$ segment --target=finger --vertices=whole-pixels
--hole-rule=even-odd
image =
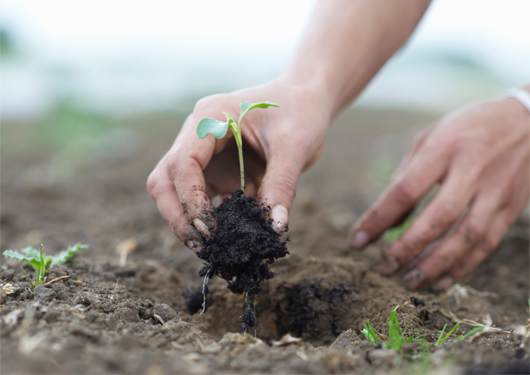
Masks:
[[[450,147],[445,147],[426,140],[416,154],[397,176],[375,204],[364,213],[352,230],[353,234],[352,247],[359,248],[376,239],[387,229],[396,225],[403,216],[412,209],[415,205],[443,175],[447,168],[449,157],[448,151]]]
[[[457,261],[449,274],[456,280],[461,280],[468,276],[480,263],[496,249],[501,240],[508,228],[519,216],[524,208],[529,196],[529,175],[528,166],[526,166],[526,172],[521,173],[515,191],[509,204],[502,209],[494,219],[488,231],[487,235],[478,246],[473,249],[470,253],[466,254]]]
[[[423,129],[418,132],[415,137],[410,149],[403,158],[400,163],[398,167],[391,177],[393,178],[399,174],[410,162],[415,155],[419,150],[433,129],[433,125]]]
[[[482,194],[476,197],[465,217],[459,225],[423,259],[419,262],[415,268],[404,276],[404,284],[410,289],[414,289],[418,287],[423,283],[429,282],[437,279],[448,271],[461,256],[477,246],[485,236],[492,221],[500,206],[504,203],[500,194],[495,196]]]
[[[196,253],[201,250],[200,241],[200,237],[195,228],[191,226],[184,212],[178,196],[176,192],[173,184],[165,172],[163,167],[157,166],[148,178],[147,187],[149,194],[156,203],[161,214],[176,235],[191,249]]]
[[[380,272],[384,274],[391,274],[401,267],[407,264],[419,255],[432,243],[451,228],[463,213],[468,205],[474,193],[475,178],[465,174],[460,171],[455,171],[448,176],[447,180],[436,197],[425,209],[400,238],[396,240],[386,252],[387,262],[379,267]],[[416,272],[408,275],[407,283],[421,283],[421,274]]]
[[[301,172],[303,166],[299,162],[300,156],[295,153],[289,145],[284,145],[284,148],[280,143],[275,150],[271,150],[271,154],[258,194],[258,201],[260,205],[270,206],[271,210],[270,215],[272,222],[273,229],[279,234],[286,232],[288,229],[288,217],[291,206],[295,196],[298,178]]]
[[[215,150],[216,144],[214,136],[210,134],[203,140],[199,139],[196,133],[196,128],[198,121],[194,116],[189,116],[172,148],[166,156],[166,162],[167,174],[173,183],[184,212],[189,222],[206,238],[210,236],[210,233],[216,229],[216,220],[212,205],[208,196],[203,171],[208,164]]]

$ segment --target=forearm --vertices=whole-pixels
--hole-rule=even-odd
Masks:
[[[321,0],[316,6],[308,27],[293,61],[284,76],[297,83],[312,86],[324,91],[330,100],[330,112],[334,115],[359,94],[381,67],[406,41],[418,23],[429,4],[429,0],[409,0],[405,1],[383,0]]]

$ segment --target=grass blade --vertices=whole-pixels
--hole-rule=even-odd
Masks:
[[[460,335],[457,339],[455,339],[454,343],[459,342],[459,341],[464,340],[468,338],[477,332],[482,330],[485,327],[476,327],[464,335]]]
[[[442,341],[445,330],[447,326],[447,324],[445,324],[442,330],[436,343],[436,346],[438,346]]]
[[[444,328],[437,341],[436,346],[440,345],[442,343],[450,337],[456,330],[459,327],[460,323],[459,321],[453,328],[451,331],[449,331],[444,337],[444,332],[447,325],[447,323],[444,327]]]

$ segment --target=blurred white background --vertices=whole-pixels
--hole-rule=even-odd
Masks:
[[[4,120],[22,121],[41,116],[63,102],[83,110],[124,115],[175,109],[188,110],[195,100],[204,95],[229,91],[264,82],[277,76],[288,64],[310,15],[314,0],[271,0],[264,2],[237,0],[139,1],[1,0],[2,57],[1,62],[1,115]],[[530,80],[530,0],[435,0],[410,41],[385,67],[357,101],[359,106],[447,111],[465,103],[501,94],[504,90]]]

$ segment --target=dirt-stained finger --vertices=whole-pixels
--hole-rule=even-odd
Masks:
[[[448,150],[442,146],[426,140],[410,161],[394,179],[391,184],[373,206],[366,211],[354,226],[352,230],[353,239],[351,244],[352,248],[359,248],[376,239],[387,229],[398,224],[405,214],[411,210],[440,178],[445,173],[448,163]]]
[[[156,203],[161,214],[173,231],[182,242],[195,252],[200,250],[201,239],[200,235],[194,227],[189,222],[185,214],[173,184],[171,180],[165,175],[164,170],[157,166],[149,177],[147,184],[149,194]]]
[[[427,247],[450,229],[463,214],[470,202],[474,193],[474,179],[458,171],[456,171],[449,175],[447,180],[435,198],[405,232],[402,236],[395,241],[386,252],[389,261],[380,266],[379,271],[384,274],[391,274],[407,264],[423,252]],[[424,275],[415,270],[406,276],[406,283],[419,285],[423,280]]]
[[[468,276],[481,262],[495,250],[502,239],[509,226],[518,218],[525,205],[528,200],[530,187],[528,162],[521,169],[522,173],[519,173],[515,187],[514,192],[508,205],[504,206],[497,214],[488,230],[486,237],[481,241],[479,245],[459,259],[452,268],[449,274],[456,280],[461,280]]]
[[[212,204],[208,196],[203,171],[208,164],[214,152],[216,145],[215,138],[210,133],[205,140],[200,140],[196,134],[196,120],[194,116],[190,116],[186,121],[175,143],[166,156],[166,172],[173,184],[181,203],[183,212],[186,216],[189,222],[205,237],[209,237],[212,231],[216,230],[216,221]]]
[[[483,194],[476,197],[465,217],[431,252],[416,265],[414,269],[405,275],[403,279],[408,279],[408,283],[405,283],[408,288],[414,289],[420,286],[420,283],[424,283],[436,280],[448,272],[456,261],[478,245],[486,235],[491,224],[496,214],[503,203],[502,198],[499,193],[495,196]],[[416,279],[412,275],[419,275]]]

